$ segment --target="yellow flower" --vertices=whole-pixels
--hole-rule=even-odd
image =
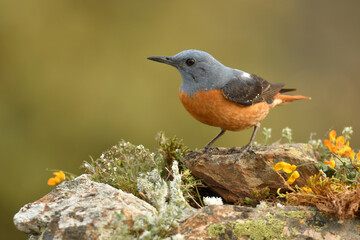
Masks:
[[[292,184],[296,179],[300,177],[300,173],[299,175],[298,171],[294,171],[291,175],[287,181],[288,184]]]
[[[63,171],[58,171],[60,172],[55,172],[53,173],[56,177],[57,178],[61,180],[65,180],[65,176],[66,177]]]
[[[279,170],[283,169],[285,162],[278,162],[280,163],[276,163],[274,167],[275,171],[279,171]]]
[[[284,172],[289,173],[290,173],[296,169],[296,165],[292,165],[288,163],[284,162],[280,162],[276,164],[275,164],[274,168],[277,172],[278,171],[282,169]]]
[[[53,186],[58,184],[62,182],[66,177],[63,171],[58,171],[60,172],[53,172],[53,175],[55,175],[55,177],[49,178],[47,183],[49,186]]]
[[[283,168],[284,172],[289,173],[290,173],[296,169],[296,165],[286,164]]]
[[[330,161],[324,160],[324,164],[326,164],[330,166],[331,168],[335,168],[336,164],[335,159],[334,161],[333,157],[331,157]]]
[[[301,187],[301,189],[308,193],[313,193],[312,189],[307,187]]]

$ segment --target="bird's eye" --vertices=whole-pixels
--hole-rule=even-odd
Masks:
[[[192,58],[188,58],[190,59],[187,59],[185,63],[189,66],[192,66],[195,62],[196,61]]]

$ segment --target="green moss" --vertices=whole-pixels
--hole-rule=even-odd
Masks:
[[[286,226],[286,222],[280,220],[275,218],[272,214],[267,214],[266,220],[248,220],[242,223],[236,223],[233,225],[234,229],[233,231],[236,236],[240,237],[247,236],[251,239],[257,240],[270,239],[289,239],[289,237],[285,235],[284,228]]]
[[[215,224],[211,224],[208,228],[209,229],[207,229],[209,236],[214,237],[218,237],[222,234],[224,234],[226,229],[226,225],[217,223],[213,223]]]

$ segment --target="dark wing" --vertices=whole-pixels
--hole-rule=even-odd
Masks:
[[[225,98],[233,102],[246,106],[250,106],[257,103],[265,101],[269,103],[272,103],[276,94],[280,92],[284,84],[274,84],[270,83],[263,79],[251,73],[249,77],[243,77],[240,75],[229,81],[222,89],[223,94]],[[289,91],[294,89],[288,89]]]

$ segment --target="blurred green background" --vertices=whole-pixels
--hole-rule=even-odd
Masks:
[[[83,160],[89,160],[89,156],[98,157],[102,152],[122,139],[154,149],[156,145],[155,134],[162,129],[169,136],[178,135],[191,149],[203,147],[219,130],[202,124],[193,119],[183,108],[177,96],[181,78],[176,69],[146,60],[149,55],[172,55],[182,50],[194,48],[207,51],[226,65],[256,74],[271,82],[285,83],[287,87],[298,89],[297,93],[313,97],[312,101],[300,101],[287,106],[274,109],[261,125],[273,128],[273,141],[281,136],[281,129],[287,126],[293,129],[294,139],[298,142],[307,141],[312,132],[318,133],[316,137],[323,138],[330,127],[340,132],[344,126],[353,126],[355,132],[350,145],[357,149],[360,143],[359,101],[360,73],[360,1],[265,0],[231,1],[114,1],[8,1],[0,0],[0,111],[1,195],[0,200],[1,214],[0,231],[5,239],[25,239],[25,235],[15,229],[11,218],[24,204],[37,200],[53,188],[46,185],[47,179],[52,175],[45,168],[61,169],[81,175],[79,167]],[[229,132],[217,142],[218,146],[241,146],[247,143],[251,134],[251,129],[238,133]],[[256,140],[262,140],[260,133]]]

